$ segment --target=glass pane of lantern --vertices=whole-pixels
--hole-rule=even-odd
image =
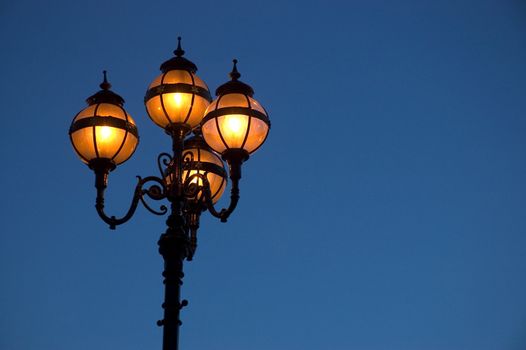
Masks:
[[[227,94],[222,96],[219,100],[219,104],[218,108],[233,107],[248,107],[248,103],[247,98],[244,94],[233,93],[231,94]]]
[[[119,164],[125,161],[132,155],[136,148],[138,143],[138,139],[132,134],[128,132],[125,142],[121,150],[114,159],[115,164]]]
[[[223,177],[220,176],[212,173],[208,173],[207,178],[210,184],[210,191],[212,198],[212,200],[215,204],[220,197],[222,193],[221,189],[222,190],[224,191],[223,183],[224,181]]]
[[[82,119],[87,117],[91,117],[94,116],[95,110],[95,108],[98,106],[96,105],[93,105],[89,106],[80,112],[78,114],[75,119],[76,120]]]
[[[101,158],[113,158],[119,150],[122,144],[126,132],[125,130],[108,126],[96,126],[95,128],[96,144],[100,159]]]
[[[162,127],[165,127],[169,122],[163,111],[160,98],[159,96],[155,96],[146,102],[146,106],[148,114],[154,122],[158,125]]]
[[[121,119],[126,120],[126,115],[123,109],[117,105],[106,103],[101,103],[97,109],[97,116],[110,116]]]
[[[245,150],[250,153],[257,149],[265,140],[269,129],[267,124],[258,118],[252,117],[250,127],[249,134],[246,142],[244,146]]]
[[[215,119],[211,119],[202,125],[202,132],[206,142],[209,146],[217,152],[221,153],[226,149],[226,145],[222,141],[219,135],[219,132],[217,128]]]
[[[200,123],[204,116],[204,113],[209,103],[206,99],[200,96],[196,95],[195,95],[191,113],[190,117],[187,122],[187,123],[193,127],[197,126]]]
[[[211,152],[201,150],[199,153],[199,161],[204,162],[212,163],[221,166],[223,166],[223,164],[219,157],[215,154]]]
[[[227,181],[225,178],[223,178],[218,189],[215,193],[213,192],[212,191],[213,202],[216,203],[221,197],[226,189]]]
[[[75,149],[83,159],[83,161],[87,160],[88,161],[97,158],[93,144],[93,127],[86,127],[88,128],[83,128],[76,131],[71,134],[72,142]]]
[[[160,75],[156,77],[152,83],[150,84],[149,88],[152,88],[160,85],[161,83],[162,78],[164,74],[160,74]]]
[[[188,71],[180,70],[171,70],[166,73],[162,82],[164,84],[170,84],[183,83],[187,84],[192,85],[192,79],[191,75]]]
[[[207,108],[204,114],[206,115],[207,113],[216,109],[217,109],[217,99],[216,99],[214,100],[213,100]]]
[[[217,118],[221,134],[225,142],[229,148],[241,148],[243,144],[248,127],[248,123],[249,117],[246,115],[236,114],[227,115],[221,116]]]
[[[204,81],[200,79],[197,75],[194,75],[194,84],[197,86],[199,86],[208,90],[208,87]]]
[[[266,115],[267,115],[266,111],[264,109],[259,103],[259,102],[254,99],[250,97],[249,98],[251,104],[251,108],[256,110]]]
[[[192,94],[182,93],[167,93],[161,95],[164,107],[170,119],[174,123],[184,123],[188,115],[189,108],[191,104]]]

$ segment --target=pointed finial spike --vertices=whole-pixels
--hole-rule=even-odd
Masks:
[[[103,82],[99,85],[101,89],[105,90],[109,90],[111,88],[111,84],[108,82],[107,77],[107,71],[105,70],[103,70]]]
[[[237,67],[238,60],[237,59],[233,59],[233,68],[231,73],[230,74],[231,79],[235,81],[236,81],[240,78],[241,74],[238,72]]]
[[[177,48],[174,52],[174,54],[178,57],[182,57],[184,55],[185,51],[182,49],[181,44],[181,36],[178,36],[178,44]]]

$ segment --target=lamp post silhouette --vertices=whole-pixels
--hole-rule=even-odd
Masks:
[[[164,318],[156,323],[163,328],[163,350],[178,350],[180,311],[188,302],[180,298],[184,260],[192,260],[196,249],[200,215],[205,211],[225,222],[235,209],[239,199],[239,184],[242,164],[265,142],[270,128],[270,123],[267,112],[253,97],[254,89],[241,81],[235,59],[229,81],[217,88],[216,98],[213,102],[207,86],[196,74],[197,68],[194,63],[185,58],[179,36],[175,56],[163,63],[160,68],[162,73],[150,84],[144,100],[147,112],[151,120],[165,131],[172,141],[171,153],[160,153],[157,159],[160,176],[139,177],[131,204],[126,214],[119,218],[107,215],[104,210],[104,195],[110,172],[131,157],[139,143],[139,135],[135,122],[123,107],[124,99],[112,91],[104,70],[104,79],[100,86],[101,90],[86,99],[88,106],[76,115],[70,127],[69,134],[74,150],[83,162],[95,173],[96,201],[95,208],[101,219],[113,229],[131,219],[140,201],[147,210],[156,215],[168,214],[167,228],[158,241],[159,251],[164,260],[165,299],[163,304]],[[219,210],[214,206],[225,190],[229,178],[231,182],[230,202],[227,207]],[[169,207],[162,205],[156,210],[145,199],[169,201]],[[226,171],[223,159],[229,165]]]

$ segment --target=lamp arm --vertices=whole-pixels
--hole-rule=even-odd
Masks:
[[[166,197],[166,187],[163,181],[157,177],[151,176],[144,178],[137,176],[138,181],[134,191],[134,193],[131,204],[126,214],[122,218],[117,218],[114,216],[108,216],[104,210],[104,194],[107,184],[108,172],[104,171],[95,171],[96,177],[95,186],[97,190],[97,194],[95,208],[100,218],[109,225],[110,229],[114,230],[117,226],[129,221],[136,211],[139,201],[143,204],[146,209],[157,215],[162,215],[166,214],[168,210],[165,205],[161,205],[158,211],[151,208],[144,199],[145,195],[155,200],[160,200]],[[158,183],[151,186],[147,189],[143,188],[146,183],[152,181]]]
[[[230,198],[230,202],[227,208],[223,208],[218,211],[215,208],[211,196],[210,187],[208,182],[205,183],[204,188],[204,194],[205,204],[210,213],[215,217],[219,218],[221,222],[226,222],[229,217],[233,212],[237,206],[240,197],[239,194],[239,181],[233,179]]]
[[[241,176],[240,167],[241,163],[234,166],[230,165],[230,178],[232,182],[230,201],[228,207],[217,210],[214,205],[212,198],[209,182],[206,175],[198,173],[189,176],[185,181],[183,186],[185,195],[188,197],[198,198],[202,191],[202,199],[204,200],[204,204],[212,216],[219,218],[221,222],[227,222],[228,217],[232,214],[236,207],[240,198],[239,183]],[[200,181],[203,185],[197,185]]]

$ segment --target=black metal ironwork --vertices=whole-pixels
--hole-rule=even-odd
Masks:
[[[213,205],[209,181],[206,175],[207,170],[226,175],[225,169],[211,163],[203,163],[194,160],[191,152],[176,154],[172,156],[167,153],[160,153],[158,157],[158,166],[162,177],[150,176],[144,178],[137,176],[138,180],[130,206],[127,212],[123,217],[109,216],[104,212],[104,193],[107,186],[109,173],[115,168],[115,164],[110,160],[101,158],[94,160],[89,163],[90,168],[95,172],[96,177],[95,186],[97,190],[96,207],[99,216],[113,229],[130,220],[137,208],[139,201],[143,204],[147,210],[157,215],[165,215],[168,211],[167,207],[162,204],[158,210],[154,210],[145,200],[145,196],[157,201],[166,199],[170,202],[182,202],[193,199],[198,191],[203,193],[203,205],[202,210],[208,210],[224,223],[235,207],[239,198],[238,184],[241,177],[241,164],[250,157],[246,151],[230,150],[221,157],[229,163],[229,176],[232,182],[232,193],[230,206],[217,211]],[[181,174],[185,170],[205,171],[205,173],[197,173],[189,176],[184,180],[176,181],[176,174]],[[165,179],[170,175],[173,179],[168,183]],[[150,182],[156,183],[148,187],[144,186]],[[199,184],[194,181],[197,177],[201,180]]]
[[[148,90],[145,96],[145,101],[149,100],[153,97],[166,93],[183,93],[194,94],[202,97],[211,102],[211,97],[210,92],[206,89],[200,86],[181,83],[169,84],[165,83],[162,85],[156,86]]]
[[[123,129],[129,132],[138,138],[139,137],[137,127],[133,124],[126,120],[110,116],[93,116],[80,119],[74,122],[70,127],[69,132],[72,133],[80,129],[88,127],[101,126],[108,126],[120,129]]]
[[[247,107],[223,107],[221,108],[214,109],[208,112],[206,116],[204,117],[202,122],[203,124],[207,121],[211,119],[216,118],[223,115],[236,114],[246,115],[260,119],[265,121],[269,126],[270,122],[267,115],[257,110]]]
[[[166,222],[167,227],[158,240],[159,252],[164,260],[163,281],[165,289],[163,318],[156,323],[163,328],[163,350],[177,350],[178,346],[181,309],[189,304],[187,300],[181,300],[181,290],[184,260],[192,260],[197,247],[197,234],[199,227],[201,214],[207,210],[221,221],[225,223],[237,206],[240,197],[239,184],[241,177],[241,164],[249,158],[249,153],[242,149],[228,149],[221,154],[221,158],[207,145],[201,137],[199,127],[193,129],[185,123],[174,123],[170,121],[164,130],[172,138],[172,151],[160,153],[157,158],[157,164],[160,176],[137,177],[137,181],[128,210],[121,218],[105,213],[105,191],[108,185],[109,174],[116,168],[115,158],[101,158],[97,151],[97,158],[90,160],[82,158],[94,172],[96,193],[95,208],[101,219],[112,229],[127,222],[132,218],[140,202],[150,212],[156,215],[168,215]],[[184,58],[179,38],[178,48],[173,52],[176,56],[162,64],[161,69],[164,75],[171,70],[185,70],[191,75],[193,85],[185,84],[165,84],[151,89],[147,92],[145,101],[163,93],[179,92],[192,93],[192,105],[195,94],[211,101],[209,91],[196,85],[192,75],[197,71],[196,65]],[[246,94],[249,108],[240,107],[226,108],[212,112],[239,113],[263,120],[270,125],[267,115],[251,108],[249,97],[253,95],[253,88],[237,80],[240,76],[236,66],[237,60],[234,60],[234,68],[230,75],[233,80],[217,88],[222,94],[236,92]],[[108,116],[97,116],[96,106],[93,116],[86,117],[73,123],[70,129],[70,135],[81,128],[92,127],[109,126],[122,129],[138,138],[137,127],[128,121],[128,114],[124,111],[126,120]],[[221,192],[226,184],[226,176],[231,180],[230,203],[226,208],[215,209],[214,199],[218,192],[212,194],[208,174],[222,177]],[[108,82],[104,71],[104,81],[100,86],[102,90],[86,99],[89,104],[111,103],[122,108],[124,101],[121,97],[109,90],[111,86]],[[224,168],[212,162],[201,160],[201,150],[213,153],[221,164],[221,159],[227,162],[229,169],[228,175]],[[154,209],[148,200],[169,202]],[[196,135],[188,137],[192,131]]]
[[[160,252],[165,262],[163,275],[165,287],[164,316],[162,320],[158,321],[158,325],[163,327],[163,350],[173,350],[177,349],[180,320],[180,310],[188,303],[180,300],[180,288],[183,276],[183,260],[192,260],[197,246],[197,233],[201,213],[207,210],[214,216],[225,222],[234,210],[239,200],[239,181],[241,177],[241,163],[249,157],[246,152],[232,152],[223,156],[230,167],[229,177],[232,183],[230,206],[219,210],[214,207],[210,186],[205,170],[226,174],[225,170],[212,164],[199,164],[199,161],[183,152],[185,139],[189,132],[186,127],[173,127],[169,132],[173,141],[173,154],[163,153],[159,154],[157,161],[161,177],[150,176],[138,179],[129,208],[125,215],[119,218],[106,214],[104,210],[105,192],[108,182],[108,175],[116,166],[110,159],[96,159],[88,164],[96,174],[95,186],[97,190],[96,209],[99,216],[112,229],[130,220],[141,202],[149,212],[159,215],[169,214],[166,222],[167,230],[161,236],[158,243]],[[146,197],[156,201],[167,200],[171,206],[161,205],[158,210],[154,209],[146,202]],[[202,170],[182,180],[183,170]],[[193,200],[198,191],[202,200]],[[169,172],[170,182],[165,179]],[[195,142],[190,139],[191,145],[196,146]],[[200,178],[198,183],[192,180]]]

